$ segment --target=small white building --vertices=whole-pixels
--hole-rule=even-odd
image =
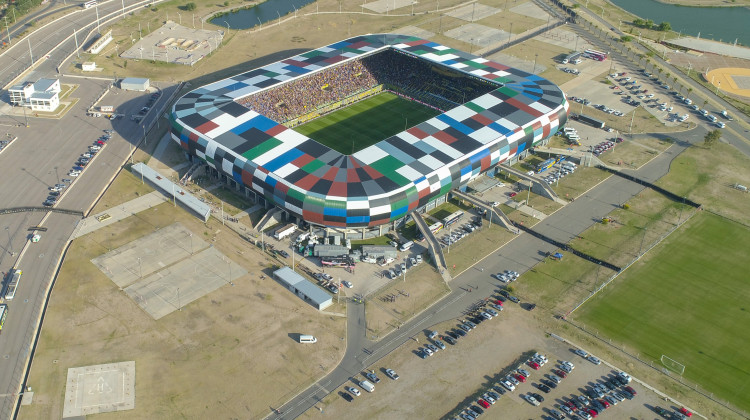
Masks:
[[[120,88],[124,90],[141,91],[146,91],[150,87],[150,83],[149,79],[145,78],[125,78],[120,81]]]
[[[85,62],[83,63],[82,64],[82,70],[85,71],[96,71],[96,63],[94,62]]]
[[[40,79],[34,83],[27,82],[23,84],[14,86],[9,89],[10,103],[15,106],[23,106],[28,107],[35,111],[54,111],[59,105],[59,94],[61,91],[61,87],[59,79]]]

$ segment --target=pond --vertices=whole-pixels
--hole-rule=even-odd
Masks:
[[[305,6],[314,2],[314,0],[268,0],[260,4],[250,8],[238,10],[212,18],[210,22],[216,25],[227,27],[231,29],[248,29],[268,22],[272,22]]]
[[[700,33],[700,38],[718,40],[729,43],[734,43],[736,39],[738,44],[750,45],[750,32],[747,25],[750,21],[750,9],[743,7],[715,7],[711,8],[693,7],[665,4],[655,0],[612,0],[613,3],[625,10],[644,19],[650,19],[657,24],[668,21],[675,32],[696,36]]]

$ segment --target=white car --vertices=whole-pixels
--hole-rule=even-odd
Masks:
[[[724,122],[716,122],[716,126],[720,128],[725,128],[725,126],[726,126]]]
[[[360,396],[361,394],[361,393],[357,388],[353,387],[349,386],[351,387],[346,387],[346,390],[350,393],[355,396]]]
[[[347,281],[342,281],[342,283],[345,287],[349,288],[353,288],[353,284],[351,282]]]
[[[561,361],[561,364],[566,366],[570,368],[571,370],[576,368],[575,367],[574,364],[568,361]]]
[[[541,404],[533,396],[529,395],[525,395],[525,399],[531,404],[535,406],[539,406]]]
[[[515,387],[513,383],[512,383],[508,380],[502,380],[500,382],[502,386],[512,392],[515,390]]]
[[[394,380],[398,380],[399,378],[399,376],[396,372],[391,369],[386,369],[385,372],[387,376]]]
[[[625,372],[619,372],[618,374],[618,378],[619,377],[626,381],[626,383],[630,383],[632,379],[630,375]]]
[[[592,363],[596,365],[600,365],[601,363],[601,361],[596,357],[592,355],[590,355],[587,359]]]
[[[580,356],[585,358],[588,357],[588,353],[580,349],[576,349],[575,351],[574,349],[574,353]]]
[[[71,177],[76,177],[80,175],[80,172],[76,171],[72,171],[67,174],[67,175]]]

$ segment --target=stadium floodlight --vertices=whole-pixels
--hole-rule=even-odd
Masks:
[[[670,358],[665,355],[661,355],[661,362],[665,367],[665,368],[677,373],[681,376],[683,375],[686,366]]]

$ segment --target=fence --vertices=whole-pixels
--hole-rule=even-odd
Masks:
[[[674,374],[665,368],[660,368],[658,362],[652,361],[647,361],[641,358],[639,353],[635,354],[625,349],[624,345],[620,346],[608,339],[600,337],[598,333],[589,331],[583,326],[577,324],[567,319],[562,318],[563,321],[605,344],[613,348],[646,366],[666,376],[672,380],[698,393],[712,401],[737,414],[745,418],[750,418],[747,412],[741,411],[731,406],[728,402],[717,399],[714,395],[707,390],[703,390],[696,384],[685,380],[683,376]]]

